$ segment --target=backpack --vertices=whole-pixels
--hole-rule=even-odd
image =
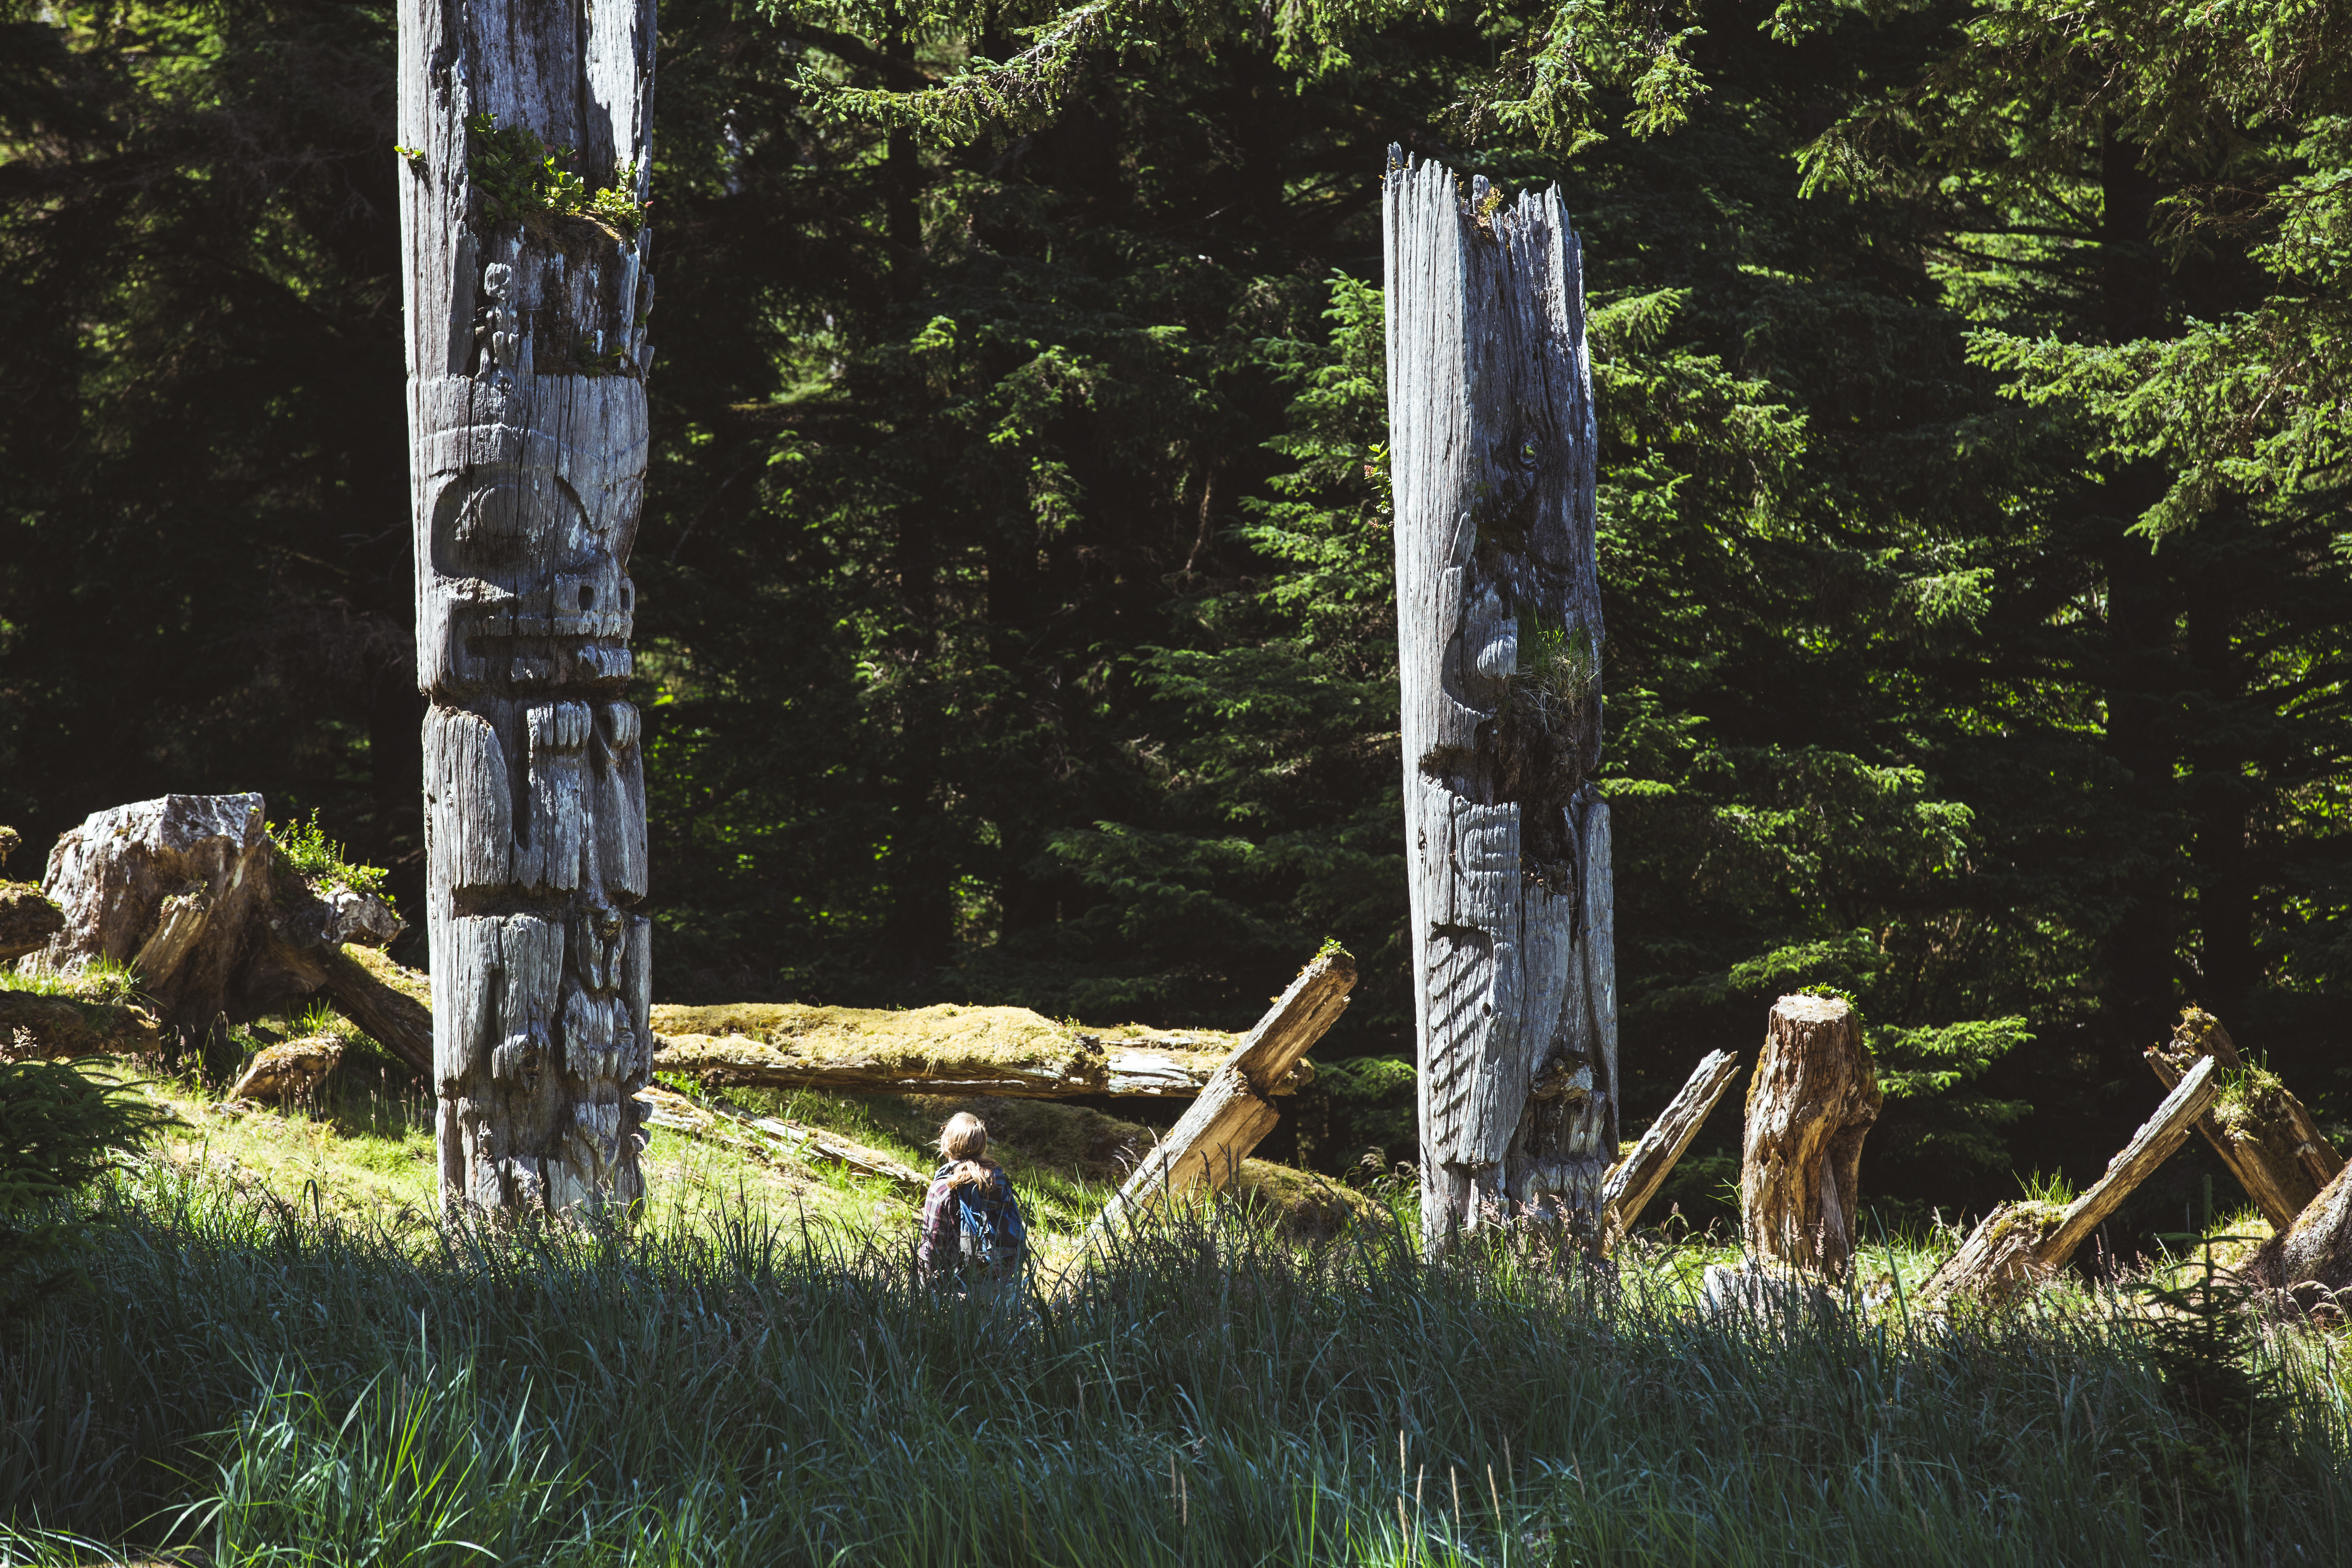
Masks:
[[[1019,1268],[1025,1259],[1026,1228],[1009,1180],[999,1172],[992,1181],[955,1187],[951,1194],[957,1216],[961,1258],[966,1266],[988,1272]]]

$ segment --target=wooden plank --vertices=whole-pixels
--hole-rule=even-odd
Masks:
[[[1611,1172],[1602,1190],[1612,1237],[1630,1233],[1643,1210],[1682,1156],[1708,1115],[1740,1071],[1733,1054],[1718,1050],[1705,1058],[1675,1098],[1632,1150]]]
[[[1958,1251],[1942,1264],[1920,1290],[1919,1300],[1930,1308],[1966,1297],[1999,1303],[2018,1298],[2063,1268],[2080,1246],[2132,1191],[2180,1147],[2218,1091],[2219,1062],[2210,1056],[2200,1058],[2108,1166],[2100,1181],[2068,1205],[2029,1202],[2005,1204],[1983,1219]]]
[[[1258,1142],[1279,1122],[1279,1112],[1269,1100],[1272,1084],[1286,1077],[1347,1006],[1358,973],[1353,958],[1334,947],[1310,962],[1217,1070],[1179,1122],[1139,1164],[1088,1230],[1080,1249],[1111,1234],[1123,1218],[1175,1191],[1223,1187]]]

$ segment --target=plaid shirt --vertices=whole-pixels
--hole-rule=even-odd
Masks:
[[[936,1172],[924,1201],[919,1235],[918,1266],[923,1272],[935,1274],[953,1271],[962,1264],[961,1221],[950,1177],[954,1163],[942,1163]],[[993,1185],[1006,1199],[1015,1203],[1008,1175],[1000,1168],[992,1172]]]

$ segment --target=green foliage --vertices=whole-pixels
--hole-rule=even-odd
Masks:
[[[71,1259],[83,1241],[83,1227],[67,1201],[79,1189],[150,1138],[166,1120],[139,1101],[130,1085],[100,1079],[72,1063],[43,1060],[0,1060],[0,1310],[18,1311],[29,1299],[57,1288],[68,1277],[56,1269]]]
[[[351,863],[344,846],[329,838],[314,810],[308,821],[265,826],[285,865],[300,876],[328,888],[343,888],[359,894],[391,900],[385,889],[387,874],[382,868]]]
[[[2238,1272],[2223,1270],[2213,1258],[2216,1243],[2243,1243],[2247,1238],[2200,1234],[2171,1237],[2198,1247],[2192,1274],[2179,1285],[2150,1279],[2131,1286],[2153,1309],[2145,1321],[2148,1360],[2161,1377],[2167,1401],[2182,1419],[2155,1451],[2151,1489],[2158,1497],[2168,1487],[2192,1500],[2199,1512],[2213,1520],[2228,1519],[2263,1489],[2263,1469],[2287,1440],[2294,1410],[2260,1325],[2263,1307],[2259,1288]],[[2210,1215],[2211,1190],[2208,1177],[2205,1198]]]
[[[483,194],[490,223],[527,224],[545,216],[583,218],[594,222],[624,241],[633,240],[645,221],[647,206],[635,199],[641,178],[634,163],[616,168],[612,184],[591,192],[583,177],[569,167],[577,156],[571,148],[551,147],[530,127],[499,127],[496,114],[485,111],[467,117],[467,176]]]

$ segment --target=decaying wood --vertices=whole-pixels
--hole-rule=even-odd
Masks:
[[[1188,1188],[1221,1188],[1280,1118],[1270,1099],[1274,1085],[1285,1079],[1347,1006],[1357,974],[1355,961],[1344,950],[1332,949],[1311,961],[1219,1068],[1174,1128],[1149,1152],[1087,1232],[1088,1244],[1112,1233],[1121,1220],[1142,1205]]]
[[[2226,1163],[2276,1231],[2284,1231],[2345,1165],[2299,1100],[2273,1074],[2245,1062],[2219,1020],[2194,1005],[2185,1009],[2171,1038],[2147,1050],[2145,1058],[2168,1089],[2179,1082],[2194,1061],[2209,1056],[2220,1063],[2223,1076],[2213,1107],[2198,1121],[2198,1128]]]
[[[26,991],[0,988],[0,1057],[145,1056],[158,1051],[161,1044],[160,1020],[152,1010],[134,1003],[93,1002]]]
[[[1843,1274],[1854,1247],[1859,1161],[1864,1142],[1884,1099],[1850,1005],[1835,998],[1799,994],[1780,997],[1770,1011],[1766,1039],[1747,1099],[1741,1182],[1742,1234],[1749,1255],[1833,1275]]]
[[[627,234],[589,218],[512,209],[475,177],[468,120],[577,152],[572,168],[587,188],[644,200],[649,178],[655,18],[653,1],[402,0],[397,108],[410,426],[420,686],[431,702],[424,727],[429,938],[439,1005],[435,1009],[438,1147],[444,1201],[485,1210],[590,1205],[639,1195],[635,1132],[650,1057],[650,922],[635,910],[647,890],[646,816],[639,715],[622,695],[632,668],[634,587],[626,571],[638,524],[647,454],[645,318],[652,304],[648,230]]]
[[[2301,1309],[2341,1321],[2352,1317],[2352,1163],[2342,1168],[2290,1225],[2258,1249],[2250,1270],[2256,1280],[2284,1292]]]
[[[1622,1161],[1611,1170],[1603,1187],[1603,1201],[1612,1237],[1630,1233],[1643,1208],[1665,1180],[1740,1068],[1730,1052],[1716,1051],[1703,1060],[1676,1096]]]
[[[856,1173],[886,1179],[911,1195],[919,1196],[928,1188],[929,1177],[882,1152],[788,1119],[757,1116],[724,1103],[654,1086],[638,1089],[635,1098],[646,1106],[648,1123],[743,1152],[770,1163],[824,1163],[840,1165]]]
[[[315,1089],[340,1063],[345,1043],[334,1035],[324,1035],[281,1042],[258,1052],[226,1096],[231,1100],[298,1098]]]
[[[429,983],[425,975],[398,964],[380,950],[352,944],[341,944],[319,953],[323,986],[338,1011],[422,1078],[429,1079],[434,1066],[434,1039]]]
[[[897,1012],[781,1004],[698,1007],[662,1005],[652,1010],[656,1071],[691,1076],[714,1086],[752,1086],[858,1093],[912,1092],[1049,1098],[1086,1096],[1189,1097],[1201,1093],[1243,1037],[1214,1031],[1166,1032],[1139,1028],[1076,1030],[1023,1008],[942,1005]],[[1311,1080],[1312,1067],[1301,1061],[1268,1089],[1286,1094]]]
[[[1594,539],[1595,430],[1581,291],[1581,253],[1555,190],[1506,203],[1477,175],[1466,206],[1449,170],[1391,153],[1384,191],[1390,428],[1394,493],[1404,784],[1419,1058],[1424,1243],[1429,1246],[1534,1206],[1562,1213],[1597,1241],[1604,1173],[1617,1149],[1618,1075],[1608,810],[1588,781],[1600,755],[1603,630]]]
[[[34,884],[0,879],[0,964],[43,947],[65,926],[63,911]],[[20,836],[12,828],[0,826],[0,870],[4,870],[10,855],[21,843]]]
[[[1987,1216],[1920,1289],[1919,1300],[1929,1306],[1972,1297],[1997,1303],[2016,1298],[2054,1275],[2130,1192],[2178,1151],[2219,1090],[2219,1064],[2210,1056],[2198,1059],[2172,1089],[2156,1112],[2110,1162],[2101,1180],[2069,1205],[2028,1201],[2004,1205]]]

